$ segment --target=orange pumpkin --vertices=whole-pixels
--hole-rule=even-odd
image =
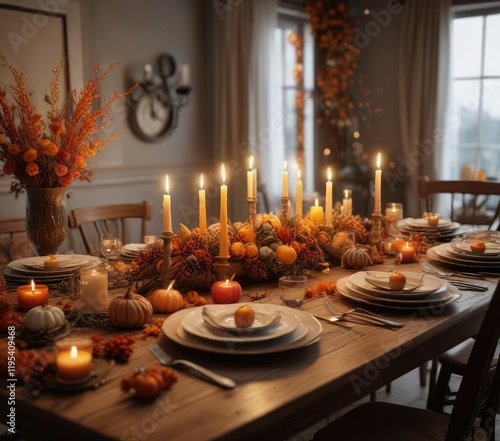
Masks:
[[[150,301],[155,311],[162,313],[171,313],[175,312],[179,310],[183,307],[183,298],[181,294],[176,290],[158,289],[153,292],[151,296]]]
[[[247,224],[244,224],[238,231],[238,238],[244,243],[249,243],[252,239],[252,231]]]
[[[153,313],[153,308],[151,304],[147,299],[133,291],[136,286],[136,283],[129,288],[124,296],[113,299],[108,306],[108,315],[111,325],[116,328],[135,328],[140,327],[149,321]]]
[[[235,242],[231,244],[230,250],[231,256],[235,259],[240,259],[244,258],[246,253],[245,249],[245,245],[241,242]]]
[[[276,250],[276,256],[280,261],[286,265],[291,265],[296,261],[297,257],[297,253],[293,247],[288,245],[280,245]]]
[[[247,243],[245,246],[245,256],[248,258],[253,258],[257,256],[259,251],[257,245],[254,243]]]
[[[406,285],[406,277],[402,274],[398,272],[394,272],[390,275],[389,280],[389,286],[391,290],[399,290],[397,291],[403,290],[405,285]]]

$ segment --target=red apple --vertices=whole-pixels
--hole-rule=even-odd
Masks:
[[[214,303],[223,304],[236,303],[240,300],[242,293],[241,285],[237,282],[232,280],[227,280],[225,281],[218,281],[213,284],[211,291],[212,299]]]

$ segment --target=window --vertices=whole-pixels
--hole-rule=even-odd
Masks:
[[[451,39],[451,47],[452,59],[451,63],[450,116],[447,120],[447,157],[459,159],[450,161],[445,172],[445,178],[456,179],[487,179],[498,180],[500,172],[500,44],[500,4],[497,8],[477,10],[454,10]]]
[[[274,164],[278,164],[288,161],[290,197],[295,198],[295,184],[298,168],[301,169],[304,195],[314,192],[314,110],[313,100],[314,78],[314,42],[306,15],[300,12],[279,8],[277,27],[275,31],[275,49],[276,59],[273,65],[273,75],[275,87],[272,91],[273,95],[272,100],[277,113],[281,114],[283,127],[279,142],[275,145]],[[298,81],[294,73],[297,66],[297,54],[296,47],[289,40],[289,36],[295,32],[303,42],[302,65],[302,80]],[[298,127],[300,127],[296,106],[297,94],[303,92],[304,100],[303,125],[303,142],[298,141]],[[281,175],[279,175],[275,187],[275,193],[281,194]]]

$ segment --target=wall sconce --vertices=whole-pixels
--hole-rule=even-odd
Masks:
[[[136,136],[145,142],[155,142],[170,134],[176,126],[180,108],[187,104],[187,98],[190,91],[190,70],[188,65],[181,65],[178,73],[174,58],[168,54],[160,55],[155,64],[145,64],[141,84],[129,95],[129,109],[128,118],[131,129]]]

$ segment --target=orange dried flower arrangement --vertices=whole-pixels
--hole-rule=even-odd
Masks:
[[[110,108],[118,100],[132,91],[137,84],[127,91],[113,94],[112,98],[102,107],[95,109],[94,100],[100,96],[98,90],[99,85],[116,64],[112,64],[102,73],[100,63],[96,66],[94,78],[87,81],[77,97],[75,89],[70,93],[62,109],[58,106],[60,94],[59,80],[61,71],[65,64],[63,59],[53,70],[54,78],[50,85],[50,93],[46,99],[50,107],[45,120],[32,103],[26,87],[27,81],[23,72],[11,65],[4,56],[0,56],[1,68],[8,68],[15,82],[9,88],[0,85],[0,161],[3,161],[3,175],[13,175],[17,182],[11,183],[11,191],[19,193],[23,187],[48,188],[67,187],[76,179],[91,181],[93,172],[88,162],[96,153],[121,135],[113,133],[103,140],[95,135],[108,126],[114,118],[109,115]],[[8,102],[8,89],[13,100],[15,104]],[[74,109],[68,118],[69,108]]]

